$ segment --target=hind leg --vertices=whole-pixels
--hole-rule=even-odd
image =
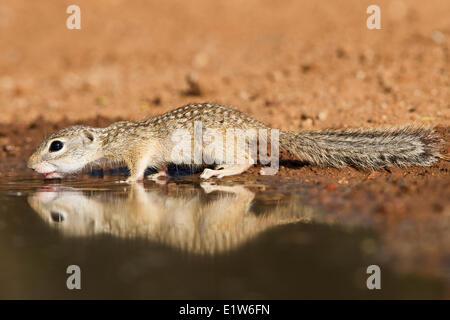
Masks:
[[[242,148],[239,146],[235,147],[233,144],[228,151],[226,147],[220,157],[216,157],[215,153],[209,154],[209,159],[214,159],[216,163],[220,163],[213,169],[206,168],[199,177],[202,179],[208,179],[212,177],[222,178],[228,176],[237,175],[242,173],[248,169],[255,163],[252,155],[246,148]],[[224,163],[224,154],[228,155],[229,152],[233,152],[231,154],[233,157],[231,163]],[[227,156],[227,160],[229,159]]]

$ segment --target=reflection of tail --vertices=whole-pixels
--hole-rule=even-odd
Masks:
[[[280,131],[280,146],[300,160],[309,162],[318,165],[340,167],[348,165],[363,169],[375,169],[387,166],[430,166],[442,157],[439,152],[442,141],[433,129],[406,126],[401,128],[381,129],[372,129],[329,130],[309,132]]]

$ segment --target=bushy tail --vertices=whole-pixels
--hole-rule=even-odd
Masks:
[[[436,162],[440,156],[439,151],[442,141],[434,130],[427,128],[407,126],[401,128],[381,129],[372,129],[329,130],[305,132],[280,131],[280,147],[300,160],[318,165],[340,167],[347,165],[363,169],[376,169],[388,166],[429,166]]]

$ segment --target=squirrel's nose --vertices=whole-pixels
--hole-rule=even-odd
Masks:
[[[35,167],[35,163],[33,155],[28,159],[27,163],[27,167],[31,169],[35,170],[34,165]]]

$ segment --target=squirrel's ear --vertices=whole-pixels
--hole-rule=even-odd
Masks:
[[[94,137],[93,133],[88,130],[84,130],[83,133],[84,140],[89,143],[93,142],[94,141]]]

